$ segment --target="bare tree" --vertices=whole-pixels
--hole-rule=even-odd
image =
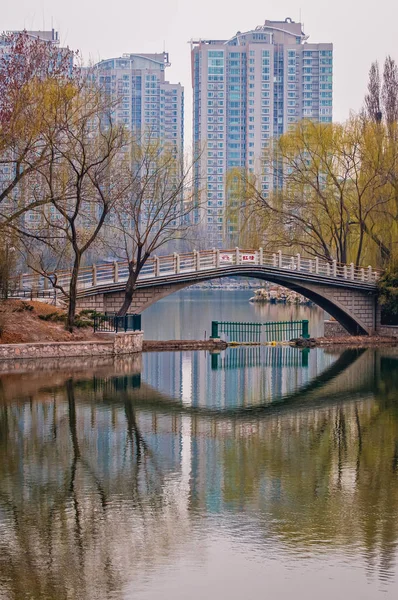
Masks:
[[[137,279],[143,267],[151,255],[160,248],[171,242],[184,239],[193,228],[191,216],[198,207],[193,203],[194,177],[194,164],[185,164],[183,158],[174,147],[164,147],[160,141],[152,136],[145,133],[142,139],[133,140],[131,151],[130,186],[129,193],[115,205],[108,230],[111,236],[111,250],[128,261],[129,274],[125,290],[125,299],[118,314],[122,316],[126,314],[131,304],[136,287]]]
[[[74,82],[69,90],[60,90],[61,97],[56,104],[56,113],[48,124],[45,140],[51,151],[47,163],[35,170],[39,185],[31,187],[30,193],[44,205],[30,213],[33,219],[20,224],[17,229],[24,239],[28,263],[31,268],[46,277],[56,289],[60,290],[68,300],[68,311],[67,328],[72,331],[75,319],[78,277],[83,257],[97,239],[107,217],[117,202],[124,197],[132,183],[123,174],[123,166],[126,162],[123,150],[128,146],[128,137],[124,128],[115,124],[113,114],[115,105],[108,97],[86,79]],[[56,266],[72,263],[72,271],[67,287],[62,282],[54,269],[54,262]],[[54,118],[62,124],[61,133],[53,127]]]

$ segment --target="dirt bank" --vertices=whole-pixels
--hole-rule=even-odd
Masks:
[[[0,301],[0,344],[15,344],[22,343],[45,342],[85,341],[99,339],[94,334],[91,327],[77,328],[73,334],[67,332],[61,319],[65,317],[65,312],[60,309],[46,303],[37,301],[8,300],[6,301]]]

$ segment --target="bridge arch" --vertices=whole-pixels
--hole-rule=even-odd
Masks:
[[[224,277],[250,277],[280,285],[301,294],[323,309],[334,318],[352,335],[371,335],[376,330],[376,293],[374,289],[358,286],[354,288],[344,281],[330,281],[325,278],[302,277],[300,273],[292,271],[284,271],[274,272],[262,266],[235,265],[221,270],[217,269],[187,274],[182,273],[171,276],[162,280],[142,280],[138,282],[131,308],[131,312],[141,313],[158,301],[176,292],[198,283]],[[117,312],[122,304],[124,293],[124,284],[114,284],[106,286],[100,286],[80,295],[79,308],[93,308],[110,312]]]

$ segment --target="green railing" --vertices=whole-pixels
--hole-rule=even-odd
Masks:
[[[295,338],[300,338],[309,339],[309,320],[302,320],[300,321],[286,321],[261,323],[245,322],[226,322],[212,321],[211,338],[216,339],[220,338],[220,334],[225,334],[230,342],[249,343],[260,343],[263,341],[288,341]]]
[[[124,316],[118,316],[114,314],[107,314],[105,315],[96,315],[94,318],[94,332],[109,333],[114,333],[132,331],[141,331],[141,314],[128,314]]]
[[[230,348],[226,353],[215,353],[211,354],[211,366],[212,370],[231,370],[252,368],[259,367],[286,368],[309,367],[309,348],[299,348],[288,346],[277,346],[273,347],[269,346],[253,346],[247,347],[242,347]]]

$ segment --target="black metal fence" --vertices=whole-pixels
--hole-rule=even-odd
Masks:
[[[113,333],[132,331],[141,331],[141,314],[128,314],[124,316],[118,316],[114,314],[107,314],[103,315],[94,315],[94,332]]]

